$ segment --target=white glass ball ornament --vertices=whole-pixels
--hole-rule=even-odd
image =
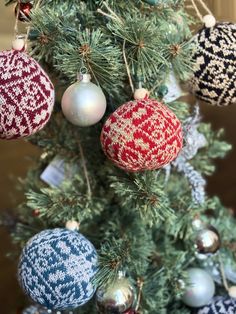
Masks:
[[[215,286],[214,282],[212,278],[206,271],[199,268],[190,268],[187,270],[188,276],[188,285],[186,289],[185,293],[182,298],[182,301],[187,305],[194,308],[203,306],[207,304],[212,298],[214,296],[215,290]]]
[[[106,110],[106,99],[102,89],[98,86],[91,82],[91,76],[88,74],[80,74],[77,82],[68,87],[64,94],[62,98],[62,110],[67,120],[73,124],[81,127],[85,127],[93,125],[100,121],[104,114]]]

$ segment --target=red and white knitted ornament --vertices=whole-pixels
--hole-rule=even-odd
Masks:
[[[152,170],[160,168],[168,164],[176,158],[182,146],[183,139],[181,123],[175,115],[169,108],[153,99],[146,97],[145,99],[137,100],[126,103],[117,109],[107,120],[103,127],[101,135],[101,143],[105,154],[117,166],[127,171],[133,171]]]
[[[12,49],[13,50],[0,52],[0,139],[14,139],[31,135],[43,128],[49,119],[53,109],[54,101],[54,88],[48,76],[37,62],[25,52]]]

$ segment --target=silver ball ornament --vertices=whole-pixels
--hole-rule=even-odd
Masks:
[[[197,232],[196,239],[196,243],[195,245],[198,253],[203,254],[212,254],[216,253],[219,249],[221,244],[220,237],[220,236],[218,232],[214,227],[209,225],[201,229]]]
[[[123,276],[119,276],[117,280],[111,284],[107,286],[101,287],[97,290],[96,297],[96,302],[99,313],[106,314],[115,314],[122,313],[126,311],[131,308],[134,301],[134,289],[129,280]]]
[[[183,294],[182,300],[185,304],[191,307],[200,307],[205,305],[211,300],[214,295],[215,291],[215,285],[213,280],[211,276],[205,271],[199,268],[189,268],[187,271],[189,279],[187,288],[184,295]]]
[[[63,96],[61,104],[63,113],[68,121],[75,125],[82,127],[90,126],[96,124],[103,116],[105,112],[106,108],[106,99],[102,89],[98,86],[90,82],[91,78],[90,74],[82,74],[79,81],[75,83],[68,87]]]

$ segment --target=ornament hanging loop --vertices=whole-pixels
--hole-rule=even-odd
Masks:
[[[77,74],[77,80],[80,82],[89,83],[91,80],[91,76],[88,71],[87,67],[84,65],[82,65],[78,73]],[[83,64],[83,61],[82,62]]]
[[[215,26],[216,22],[216,20],[213,14],[208,7],[204,2],[203,0],[191,0],[193,7],[196,12],[197,15],[200,20],[200,21],[204,23],[205,27],[210,28]],[[196,3],[198,1],[199,3],[202,7],[207,13],[207,15],[202,15]]]

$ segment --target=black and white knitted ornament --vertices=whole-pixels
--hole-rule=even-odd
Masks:
[[[218,23],[212,27],[205,27],[199,31],[196,36],[197,46],[197,50],[194,57],[196,64],[193,76],[190,80],[189,85],[191,92],[195,94],[199,98],[213,105],[226,106],[232,103],[236,103],[236,28],[236,24],[230,23]]]
[[[21,255],[18,272],[19,281],[23,289],[36,303],[40,304],[50,310],[72,310],[84,304],[91,299],[95,291],[92,281],[97,271],[97,254],[93,245],[81,234],[75,231],[59,229],[45,230],[34,236],[25,246]]]
[[[194,313],[199,314],[235,314],[236,312],[236,299],[235,299],[228,297],[216,297],[207,305],[201,308],[196,312]]]

